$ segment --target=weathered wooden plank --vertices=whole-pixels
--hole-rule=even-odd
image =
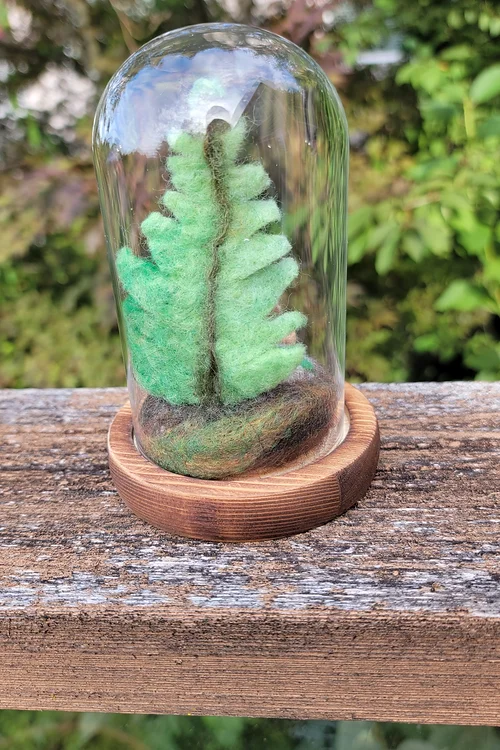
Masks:
[[[278,542],[231,545],[184,541],[154,530],[132,516],[118,499],[110,481],[105,450],[107,425],[127,396],[123,390],[0,391],[0,652],[1,656],[0,707],[345,718],[494,724],[500,722],[500,384],[364,385],[379,415],[383,447],[380,467],[371,491],[359,506],[325,527]]]

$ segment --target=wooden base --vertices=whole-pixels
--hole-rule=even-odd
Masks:
[[[171,533],[197,539],[217,541],[247,541],[281,537],[305,531],[329,521],[344,512],[364,496],[374,476],[379,456],[379,430],[374,410],[364,395],[347,383],[345,397],[350,423],[349,431],[343,443],[327,456],[311,464],[279,475],[267,476],[249,475],[229,480],[201,480],[171,473],[148,461],[135,447],[132,434],[132,417],[129,403],[120,410],[111,424],[108,437],[109,464],[114,483],[120,495],[131,510],[144,520]]]

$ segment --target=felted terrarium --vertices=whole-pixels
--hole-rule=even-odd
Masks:
[[[311,58],[293,44],[268,32],[239,25],[207,24],[165,34],[132,55],[112,79],[101,99],[94,126],[95,162],[128,376],[130,402],[112,423],[109,441],[110,465],[119,493],[138,514],[168,530],[205,539],[244,539],[277,536],[302,530],[332,518],[361,496],[371,480],[379,450],[375,416],[361,395],[348,388],[347,410],[344,395],[344,364],[346,253],[347,129],[341,105],[329,80]],[[365,422],[356,424],[356,403],[360,406]]]

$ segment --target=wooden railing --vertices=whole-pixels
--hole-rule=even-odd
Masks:
[[[218,545],[169,537],[133,517],[116,495],[107,469],[106,434],[111,419],[126,397],[124,389],[0,391],[1,442],[0,479],[0,707],[283,717],[492,724],[500,722],[500,384],[440,384],[372,385],[363,388],[379,415],[383,445],[379,470],[368,497],[342,518],[312,532],[276,542]]]

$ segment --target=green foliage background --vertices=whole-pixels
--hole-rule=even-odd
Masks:
[[[165,0],[135,2],[108,0],[15,0],[7,6],[0,0],[0,49],[4,58],[0,89],[10,103],[0,115],[0,139],[3,167],[0,177],[0,387],[122,385],[124,376],[90,154],[90,125],[97,96],[122,60],[151,36],[187,23],[223,19],[260,23],[293,39],[314,55],[338,87],[347,112],[351,132],[350,243],[347,374],[351,380],[499,379],[500,375],[500,159],[500,71],[497,50],[500,39],[500,11],[496,3],[473,0],[361,0],[323,5],[297,0],[288,8],[270,3],[274,16],[258,17],[264,5],[243,1],[231,15],[216,2]],[[48,112],[25,93],[54,73],[93,83],[86,113],[75,113],[63,96]],[[374,49],[396,52],[390,65],[365,65],[359,55]]]
[[[338,88],[348,116],[352,143],[351,162],[347,374],[351,380],[499,379],[500,375],[500,68],[498,61],[500,10],[494,0],[354,0],[349,3],[272,3],[273,17],[259,17],[263,3],[241,2],[231,16],[214,0],[58,0],[0,0],[0,94],[7,103],[0,112],[1,181],[0,187],[0,387],[99,386],[123,384],[124,375],[90,153],[91,116],[96,100],[112,73],[129,54],[155,34],[190,23],[224,19],[263,24],[303,45],[323,66]],[[500,750],[499,731],[486,728],[428,727],[361,723],[295,722],[240,719],[154,717],[0,711],[0,749],[202,748],[209,750],[248,748],[334,748],[338,750]],[[47,111],[25,93],[54,74],[93,82],[86,113],[78,112],[63,96]],[[376,48],[395,53],[391,65],[363,65],[359,54]]]
[[[0,747],[12,750],[156,750],[259,750],[265,748],[272,750],[472,750],[500,750],[500,731],[494,728],[439,726],[413,726],[402,724],[376,724],[372,722],[306,722],[283,720],[207,717],[132,716],[113,714],[75,714],[51,712],[26,712],[4,711],[0,713]]]
[[[388,34],[399,34],[403,57],[387,76],[374,83],[362,73],[351,77],[345,94],[351,124],[363,126],[369,135],[361,150],[353,155],[350,232],[351,281],[360,286],[350,319],[349,370],[363,378],[375,380],[405,380],[465,378],[496,379],[500,376],[499,320],[500,306],[499,204],[500,168],[497,158],[500,133],[500,67],[497,63],[500,28],[499,6],[485,2],[437,2],[422,0],[410,4],[400,0],[377,0],[350,25],[340,28],[337,37],[347,59],[354,59],[357,49],[383,44]]]

